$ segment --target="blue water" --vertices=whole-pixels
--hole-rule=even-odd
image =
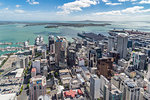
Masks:
[[[112,25],[104,26],[97,26],[79,27],[67,27],[49,28],[45,28],[44,29],[45,25],[33,26],[24,27],[25,24],[14,24],[4,25],[0,25],[0,42],[12,42],[14,43],[19,42],[23,42],[27,40],[31,41],[30,42],[30,44],[34,44],[34,39],[35,39],[37,35],[42,35],[44,38],[45,43],[49,42],[48,41],[48,35],[51,34],[55,36],[63,36],[67,38],[69,40],[67,41],[72,41],[72,37],[77,37],[77,33],[82,32],[93,32],[97,34],[101,33],[102,34],[107,36],[108,35],[108,31],[115,28],[118,29],[126,29],[133,30],[131,29],[138,30],[148,32],[150,32],[150,23],[148,22],[106,22],[104,23],[109,23]],[[0,54],[4,54],[6,52],[0,52]],[[4,47],[5,46],[0,46],[0,47]],[[5,47],[7,47],[6,45]]]

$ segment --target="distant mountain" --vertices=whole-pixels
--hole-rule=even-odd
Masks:
[[[105,23],[108,22],[106,23],[111,22],[113,21],[100,21],[88,20],[83,20],[81,21],[74,21],[77,22],[96,22],[101,23]]]

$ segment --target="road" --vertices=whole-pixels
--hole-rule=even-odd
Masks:
[[[24,80],[23,87],[24,87],[22,92],[17,98],[17,100],[28,100],[29,96],[29,89],[27,87],[28,81],[30,78],[30,71],[28,71],[27,76]]]

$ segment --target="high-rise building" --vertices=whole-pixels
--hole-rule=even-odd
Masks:
[[[113,68],[113,64],[112,66],[113,61],[111,60],[114,60],[110,57],[105,57],[107,58],[102,58],[98,59],[98,60],[97,64],[98,62],[97,67],[97,73],[99,76],[102,75],[108,79],[111,79],[112,74],[113,76],[113,70],[112,72]]]
[[[89,62],[88,66],[91,67],[96,67],[97,63],[97,55],[95,50],[94,49],[90,49],[88,53],[88,64]]]
[[[55,43],[54,36],[50,35],[48,39],[49,45],[48,44],[50,54],[54,54],[55,52]]]
[[[30,100],[38,100],[38,97],[43,96],[46,94],[46,77],[45,76],[37,75],[39,76],[35,76],[31,78],[30,83],[29,91],[30,93]]]
[[[109,52],[114,50],[115,48],[115,38],[113,36],[109,36],[108,39],[108,50],[107,51]]]
[[[90,96],[91,100],[98,100],[96,99],[100,98],[100,80],[98,76],[93,74],[92,76],[91,74],[90,81]]]
[[[36,68],[32,68],[31,73],[31,77],[37,76],[36,75]]]
[[[122,100],[122,92],[116,87],[112,84],[110,88],[110,84],[105,84],[104,89],[104,97],[103,95],[104,99],[105,100]],[[130,98],[130,100],[131,100],[131,99]]]
[[[102,58],[102,51],[100,47],[96,47],[95,50],[96,51],[96,55],[97,59]]]
[[[120,58],[126,58],[128,52],[127,51],[128,37],[128,35],[124,33],[119,33],[117,37],[117,51],[119,52],[120,56]]]
[[[67,65],[71,67],[73,67],[75,65],[76,59],[76,52],[73,50],[68,50],[67,61]]]
[[[132,79],[128,78],[128,76],[126,74],[122,73],[118,75],[117,75],[112,78],[111,83],[115,85],[122,93],[122,100],[141,100],[140,97],[140,93],[141,87],[139,87],[137,81],[135,81]]]
[[[47,56],[46,52],[47,53],[45,49],[43,49],[42,52],[42,58],[45,59],[46,59],[46,54]]]
[[[36,72],[38,73],[42,73],[41,72],[40,60],[36,60],[32,62],[32,67],[35,68],[36,68]]]
[[[114,61],[114,62],[118,63],[119,58],[120,60],[120,56],[119,52],[115,51],[110,51],[109,53],[109,57],[113,57]]]
[[[132,53],[133,65],[135,65],[138,70],[142,70],[146,69],[147,56],[143,53],[139,52],[134,52]]]
[[[68,40],[67,42],[66,38],[57,36],[57,39],[55,43],[55,55],[56,63],[55,61],[56,65],[59,65],[60,58],[61,50],[64,50],[65,54],[65,59],[67,54]]]
[[[121,81],[123,82],[119,85],[121,85],[120,88],[120,89],[123,93],[123,100],[140,100],[140,87],[137,86],[137,83],[130,80],[125,80],[125,82]]]

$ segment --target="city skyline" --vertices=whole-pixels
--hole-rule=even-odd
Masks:
[[[150,4],[150,0],[43,0],[12,0],[1,0],[0,3],[0,17],[1,21],[66,21],[89,20],[108,21],[135,21],[147,21],[150,14],[150,10],[149,6]]]

